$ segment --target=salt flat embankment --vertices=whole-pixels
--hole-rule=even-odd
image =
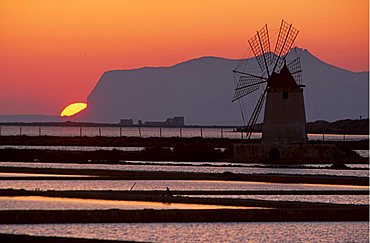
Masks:
[[[322,184],[345,185],[369,186],[369,177],[323,175],[305,175],[283,174],[244,174],[227,172],[221,173],[186,172],[168,171],[129,171],[115,170],[93,169],[72,169],[50,168],[40,168],[12,167],[4,166],[0,168],[0,172],[9,173],[20,173],[43,174],[72,175],[76,175],[76,177],[52,177],[54,176],[46,177],[31,176],[27,177],[0,177],[0,180],[77,180],[75,179],[84,180],[202,180],[225,181],[246,181],[261,182],[284,183],[299,183]],[[80,177],[85,175],[95,177]]]
[[[40,136],[0,136],[0,145],[5,146],[0,151],[0,161],[18,161],[61,162],[66,163],[70,162],[87,163],[112,163],[125,160],[156,161],[234,161],[234,143],[259,143],[259,140],[250,140],[219,138],[203,138],[199,137],[189,138],[180,138],[178,137],[166,138],[110,137],[62,137]],[[342,151],[345,156],[339,156],[331,160],[330,163],[367,163],[369,159],[361,157],[351,150],[367,150],[369,145],[369,140],[363,140],[361,141],[310,141],[311,144],[334,144]],[[96,151],[70,151],[67,149],[56,150],[38,149],[12,149],[6,148],[7,145],[12,146],[16,145],[21,146],[92,146],[96,147]],[[109,151],[99,150],[99,147],[140,147],[144,149],[137,151],[128,151],[116,150]],[[293,162],[298,163],[329,163],[318,159],[315,161],[300,161],[299,158]],[[293,161],[280,161],[277,163],[290,163]]]

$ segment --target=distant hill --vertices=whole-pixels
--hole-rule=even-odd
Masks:
[[[353,134],[364,135],[369,134],[369,118],[366,119],[353,119],[355,120],[350,119],[340,120],[332,122],[321,120],[306,123],[306,133],[329,134]],[[262,132],[262,124],[260,123],[255,125],[254,132]],[[238,128],[238,131],[245,130],[244,126],[243,128]]]
[[[232,71],[240,61],[214,57],[204,57],[194,59],[169,67],[147,67],[131,70],[118,70],[108,71],[103,74],[88,97],[88,108],[74,118],[78,120],[97,122],[110,122],[115,123],[124,118],[138,120],[164,120],[169,117],[184,116],[186,124],[203,125],[242,125],[241,113],[238,102],[231,103],[234,86],[232,79]],[[342,69],[323,62],[306,50],[296,48],[292,50],[301,57],[303,73],[303,79],[306,86],[304,92],[307,121],[324,120],[331,121],[343,119],[357,119],[361,116],[368,117],[369,106],[368,108],[369,87],[368,72],[357,73]],[[255,105],[255,101],[247,98],[244,103],[245,109],[245,117],[249,117]]]
[[[132,70],[118,70],[105,72],[97,83],[88,98],[89,108],[80,114],[67,119],[68,120],[113,123],[118,123],[120,119],[131,118],[135,120],[142,120],[161,121],[169,117],[184,116],[186,125],[230,125],[235,126],[242,125],[241,113],[238,102],[231,103],[234,86],[232,79],[231,71],[240,61],[214,57],[204,57],[194,59],[169,67],[148,67]],[[355,73],[324,63],[307,51],[297,48],[293,50],[302,58],[303,78],[306,87],[304,91],[307,121],[324,120],[331,121],[347,119],[357,119],[361,116],[367,119],[369,111],[369,87],[368,72]],[[59,116],[36,115],[0,115],[0,122],[62,122],[66,120]],[[244,102],[246,120],[254,108],[255,100],[246,98]]]
[[[345,120],[341,120],[333,122],[321,121],[310,122],[306,124],[306,129],[308,133],[319,133],[342,134],[369,134],[369,119],[353,120],[347,119]]]

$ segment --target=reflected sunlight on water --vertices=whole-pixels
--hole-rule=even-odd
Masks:
[[[99,199],[90,199],[68,198],[33,196],[0,196],[0,206],[1,210],[46,210],[51,209],[55,210],[96,209],[264,209],[261,207],[246,207],[232,206],[210,205],[193,204],[171,203],[150,202],[142,201],[107,200]]]
[[[147,180],[61,180],[57,181],[51,180],[46,181],[42,180],[2,180],[0,184],[0,189],[8,189],[6,188],[33,190],[36,188],[40,188],[42,190],[129,190],[135,182],[135,190],[165,190],[167,186],[172,190],[348,190],[367,189],[370,187],[364,186],[336,185],[303,184],[292,184],[274,183],[252,182],[224,181],[197,181],[185,180],[181,181],[173,180],[157,180],[153,181]]]

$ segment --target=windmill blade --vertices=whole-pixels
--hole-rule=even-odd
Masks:
[[[257,104],[254,109],[252,115],[249,120],[246,129],[247,127],[247,132],[246,136],[249,140],[254,130],[254,128],[258,120],[258,118],[262,109],[263,105],[265,99],[268,86],[267,85],[264,91],[259,98]]]
[[[262,72],[267,71],[267,72],[269,76],[269,72],[268,67],[272,62],[271,57],[271,53],[269,37],[267,26],[266,24],[260,31],[257,31],[257,34],[251,39],[248,42],[253,52],[262,71]]]
[[[280,28],[278,37],[275,48],[272,62],[275,63],[273,70],[273,73],[276,69],[276,68],[281,66],[285,59],[285,55],[287,54],[294,42],[299,32],[299,31],[292,26],[292,24],[289,25],[288,23],[283,20],[282,21],[281,26]]]
[[[267,81],[267,77],[266,79],[265,77],[252,74],[246,72],[240,71],[234,69],[232,72],[234,73],[246,75],[253,77],[258,78],[262,80],[262,79]]]
[[[301,66],[300,57],[297,57],[297,58],[290,62],[287,66],[289,70],[293,76],[298,85],[302,85],[302,70]]]
[[[261,79],[256,77],[244,75],[243,75],[239,77],[239,78],[232,101],[233,102],[255,91],[259,89],[259,88],[262,83],[266,83],[267,81]]]

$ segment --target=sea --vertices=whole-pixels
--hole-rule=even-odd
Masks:
[[[0,233],[21,234],[44,236],[55,236],[97,239],[122,240],[144,242],[369,242],[369,222],[346,222],[229,222],[207,223],[103,223],[81,224],[0,224]],[[0,189],[53,190],[164,190],[168,187],[172,190],[202,190],[206,191],[241,190],[331,190],[344,190],[348,191],[369,190],[368,186],[333,185],[323,184],[269,183],[261,182],[170,180],[97,180],[93,177],[86,180],[50,180],[50,176],[57,177],[61,175],[14,173],[0,173]],[[2,161],[0,167],[86,169],[100,169],[124,171],[174,171],[189,172],[261,174],[328,175],[363,177],[369,177],[369,164],[349,164],[346,170],[331,169],[329,164],[306,164],[299,167],[267,167],[256,164],[211,161],[207,162],[148,161],[124,161],[114,164],[43,163],[37,162],[12,162]],[[71,127],[1,126],[1,136],[23,135],[28,136],[91,136],[128,137],[173,137],[244,138],[245,134],[228,129],[212,128],[140,128],[98,127]],[[88,209],[207,209],[228,208],[227,206],[184,204],[174,203],[168,204],[149,202],[121,201],[92,199],[54,198],[35,196],[18,196],[12,197],[0,196],[0,210],[40,210],[51,209],[55,210]],[[330,203],[361,205],[369,205],[369,195],[357,195],[352,195],[199,195],[195,197],[229,198]],[[82,150],[86,151],[119,149],[129,151],[141,151],[144,147],[49,146],[17,146],[1,145],[0,150],[6,148],[65,150]],[[309,140],[342,141],[354,141],[368,139],[368,135],[318,134],[309,134]],[[355,150],[362,157],[369,157],[369,150]],[[28,179],[7,179],[7,177],[21,177],[40,177],[36,180]],[[256,133],[253,138],[260,138],[262,134]],[[48,176],[49,180],[43,180],[42,176]],[[190,197],[195,195],[184,195]]]

